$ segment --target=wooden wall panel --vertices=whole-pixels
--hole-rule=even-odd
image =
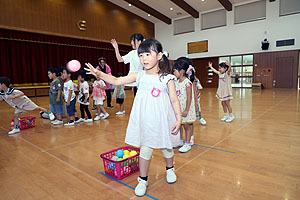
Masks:
[[[130,43],[129,38],[134,33],[142,33],[146,38],[150,38],[154,37],[154,24],[119,7],[105,0],[33,0],[0,0],[0,27],[5,28],[55,35],[88,39],[100,41],[109,41],[113,38],[116,38],[119,43],[128,44]],[[78,20],[87,20],[87,26],[86,31],[82,31],[77,28],[76,24]]]
[[[269,52],[261,53],[255,53],[254,56],[254,82],[259,82],[257,75],[261,71],[257,68],[272,68],[273,70],[273,79],[283,80],[282,77],[286,77],[285,80],[288,81],[292,80],[292,86],[289,88],[297,88],[298,77],[299,59],[299,50],[292,50],[288,51]],[[282,58],[288,58],[292,59],[292,70],[288,69],[286,65],[285,64],[281,62],[276,62]],[[278,74],[277,72],[276,74],[276,69],[281,71],[282,73]],[[275,87],[281,87],[278,83]],[[287,70],[282,70],[282,68],[287,68]],[[289,85],[287,84],[282,84],[285,85]],[[277,74],[277,78],[276,75]]]

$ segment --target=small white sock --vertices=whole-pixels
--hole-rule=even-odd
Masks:
[[[229,114],[228,113],[224,113],[224,116],[229,116]]]

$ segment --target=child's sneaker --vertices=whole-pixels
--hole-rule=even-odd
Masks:
[[[18,128],[16,129],[15,127],[13,130],[8,133],[8,135],[12,135],[20,132],[20,129]]]
[[[229,123],[233,121],[235,117],[232,115],[228,117],[225,121],[225,122]]]
[[[115,107],[113,106],[107,106],[107,108],[111,109]]]
[[[104,113],[100,113],[100,117],[104,117]]]
[[[191,150],[191,145],[186,143],[186,144],[183,145],[179,150],[180,153],[185,153]]]
[[[173,168],[169,169],[166,171],[166,179],[168,183],[175,183],[177,179],[177,177],[175,173],[175,169]]]
[[[192,135],[190,139],[190,145],[194,145],[194,136]]]
[[[206,125],[208,123],[202,118],[199,120],[202,125]]]
[[[69,122],[63,125],[66,126],[74,126],[75,125],[74,120],[73,122]]]
[[[84,122],[85,123],[89,123],[93,122],[93,119],[84,119],[83,123]]]
[[[94,121],[97,121],[101,119],[101,117],[100,116],[96,116],[94,119]]]
[[[77,120],[76,119],[74,123],[76,124],[82,122],[86,121],[84,120],[86,119],[80,118]]]
[[[136,196],[144,196],[146,192],[148,184],[148,181],[146,181],[142,179],[139,177],[137,178],[138,182],[138,185],[136,186],[135,191]]]
[[[221,120],[222,122],[226,121],[229,117],[229,115],[228,114],[224,114],[224,116]]]
[[[125,111],[119,111],[115,114],[118,115],[124,115],[125,113]]]
[[[50,111],[48,110],[47,109],[47,113],[49,116],[50,120],[54,120],[55,118],[54,114]]]
[[[51,124],[56,125],[62,125],[63,123],[63,121],[61,120],[56,120]]]
[[[110,116],[109,115],[107,112],[106,114],[103,114],[105,115],[101,118],[105,119]]]
[[[57,122],[59,120],[55,120],[50,122],[52,123],[50,124],[53,124]]]

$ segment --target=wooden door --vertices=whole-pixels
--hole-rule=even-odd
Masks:
[[[278,88],[293,88],[293,76],[294,76],[293,72],[294,58],[290,56],[291,57],[280,57],[276,59],[276,63],[275,82],[275,87]]]
[[[255,74],[256,78],[256,82],[261,83],[262,83],[264,88],[273,88],[273,68],[257,68]]]

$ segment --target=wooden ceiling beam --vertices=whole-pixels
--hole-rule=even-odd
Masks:
[[[166,16],[152,8],[142,2],[138,0],[123,0],[125,1],[140,9],[149,14],[164,22],[169,25],[172,24],[172,20]]]
[[[228,0],[218,0],[223,6],[227,11],[232,11],[232,5],[230,1]]]
[[[188,13],[195,18],[199,18],[199,12],[195,9],[192,7],[187,3],[183,0],[171,0],[172,2],[184,10]]]

